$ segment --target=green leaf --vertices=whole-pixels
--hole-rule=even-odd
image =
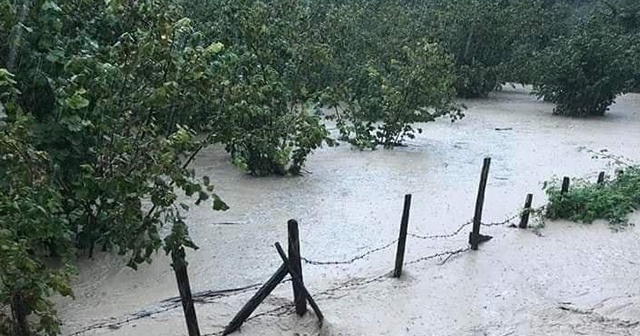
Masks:
[[[51,0],[48,0],[43,3],[42,7],[41,7],[43,11],[49,10],[49,9],[53,10],[57,12],[62,12],[62,10],[58,5],[57,3]]]
[[[77,110],[84,108],[88,106],[89,106],[90,101],[83,97],[83,96],[86,92],[86,90],[82,89],[76,91],[73,95],[65,100],[66,105],[72,109]]]
[[[66,125],[67,129],[72,132],[77,132],[81,131],[84,127],[84,125],[83,121],[80,116],[76,115],[71,115],[71,116],[63,118],[60,122],[61,124]]]
[[[223,44],[219,42],[215,42],[217,43],[213,43],[206,48],[205,51],[208,55],[214,55],[220,53],[224,48],[224,44]]]
[[[213,210],[218,211],[225,211],[229,209],[229,208],[226,203],[223,202],[220,197],[216,195],[212,195],[213,197]]]

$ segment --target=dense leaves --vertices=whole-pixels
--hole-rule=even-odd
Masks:
[[[8,315],[9,311],[1,308],[10,305],[17,309],[15,302],[19,302],[22,315],[34,314],[37,322],[33,328],[25,324],[21,325],[22,331],[35,332],[53,335],[59,332],[59,323],[55,317],[55,309],[48,297],[55,292],[67,296],[72,294],[68,284],[71,269],[67,262],[72,256],[74,250],[72,242],[73,235],[68,222],[63,215],[62,196],[51,180],[52,172],[47,153],[35,149],[30,143],[32,139],[32,123],[29,117],[22,114],[16,103],[17,94],[11,74],[4,69],[0,69],[0,100],[9,112],[16,115],[15,122],[0,127],[0,174],[0,187],[3,191],[0,195],[0,332],[4,335],[14,334],[14,327]],[[56,258],[58,262],[50,262],[52,257]]]
[[[10,321],[3,306],[38,317],[30,320],[34,333],[56,335],[59,326],[48,298],[52,293],[71,295],[68,283],[74,256],[99,249],[128,256],[131,268],[150,261],[159,249],[181,259],[185,247],[198,248],[190,237],[184,214],[192,204],[207,202],[217,211],[228,207],[216,193],[210,177],[198,177],[190,166],[195,156],[208,145],[222,144],[234,164],[253,175],[300,175],[309,155],[323,144],[334,145],[321,115],[337,125],[341,138],[360,148],[395,147],[424,130],[424,123],[448,116],[454,121],[464,116],[455,96],[482,97],[506,81],[535,84],[539,96],[557,103],[557,114],[596,115],[604,113],[618,94],[640,86],[640,26],[637,0],[618,0],[595,6],[590,1],[546,0],[462,0],[448,1],[370,0],[187,0],[16,0],[0,2],[0,182],[3,188],[0,205],[0,332],[6,332],[22,321]],[[580,198],[615,199],[636,185],[620,178],[610,183],[614,194],[601,195],[606,188],[582,192]],[[617,219],[627,206],[613,214],[597,215]],[[568,202],[567,194],[556,202]]]
[[[25,2],[28,14],[22,19],[14,7],[1,15],[16,16],[22,34],[19,43],[15,43],[16,34],[6,37],[12,41],[8,55],[0,60],[15,68],[15,80],[3,69],[5,75],[2,102],[6,109],[8,130],[1,150],[15,150],[3,156],[2,174],[13,178],[16,171],[46,179],[48,190],[25,177],[19,181],[7,181],[10,197],[2,211],[2,223],[27,231],[2,231],[3,261],[14,262],[1,269],[8,271],[1,295],[6,301],[19,295],[28,307],[27,312],[43,316],[35,327],[50,335],[56,333],[54,312],[46,299],[53,291],[70,294],[59,286],[66,285],[67,263],[59,249],[70,246],[94,252],[94,246],[128,256],[131,268],[150,260],[161,247],[169,254],[185,246],[195,248],[181,215],[189,206],[180,202],[181,193],[199,203],[210,199],[215,210],[223,210],[227,207],[213,191],[208,178],[201,182],[189,165],[195,155],[210,142],[211,136],[198,136],[194,131],[204,110],[211,109],[209,93],[219,78],[207,71],[223,49],[217,41],[205,41],[184,16],[178,3],[171,1],[111,1],[104,2],[82,1],[47,1]],[[51,257],[46,263],[61,264],[60,270],[48,272],[43,257]],[[52,164],[35,165],[43,152]],[[30,113],[33,123],[22,127],[23,114]],[[11,302],[13,311],[21,310],[19,302]],[[25,204],[11,204],[10,199],[21,199]],[[26,278],[20,281],[12,279],[18,273]],[[18,135],[17,127],[30,137]],[[15,61],[12,65],[11,54],[16,54]]]
[[[309,154],[325,142],[331,144],[327,130],[317,117],[309,113],[308,107],[316,93],[314,83],[316,61],[322,60],[324,51],[322,46],[314,42],[309,27],[309,18],[303,1],[294,0],[261,1],[249,0],[215,0],[207,1],[206,10],[200,9],[193,14],[210,29],[209,34],[221,39],[222,43],[227,46],[227,55],[216,64],[221,79],[215,96],[218,109],[207,116],[215,141],[224,144],[236,165],[256,176],[299,174]]]
[[[443,48],[426,37],[421,28],[421,19],[419,7],[398,1],[355,1],[347,3],[327,1],[311,4],[314,22],[322,33],[317,35],[323,44],[330,47],[329,63],[321,73],[327,85],[320,98],[320,106],[328,108],[327,117],[335,121],[342,138],[358,148],[376,148],[379,144],[388,149],[401,144],[405,137],[414,137],[413,123],[433,121],[438,117],[451,115],[453,120],[462,116],[460,107],[454,102],[456,77],[452,59]]]
[[[38,117],[36,146],[50,153],[55,165],[54,176],[65,199],[64,208],[77,236],[78,247],[93,249],[97,243],[104,249],[131,255],[131,266],[150,260],[152,253],[163,245],[158,231],[168,213],[178,212],[174,205],[178,197],[173,187],[181,189],[189,196],[195,195],[202,201],[212,196],[194,178],[194,173],[186,168],[190,160],[207,142],[198,141],[188,125],[180,125],[178,121],[189,122],[189,112],[203,108],[210,83],[205,74],[199,75],[194,72],[207,66],[217,55],[218,49],[202,43],[177,4],[167,2],[165,6],[156,1],[132,3],[125,1],[112,1],[101,5],[69,2],[39,7],[42,15],[34,18],[36,26],[26,40],[33,46],[39,43],[37,32],[55,36],[50,43],[36,50],[23,50],[17,72],[18,82],[30,82],[26,79],[34,72],[43,78],[47,91],[56,98],[49,104],[45,101],[33,107]],[[36,94],[39,87],[22,86],[23,94]],[[81,25],[76,17],[66,13],[79,13],[87,16]],[[32,67],[28,60],[39,56],[38,66]],[[149,206],[142,200],[150,200]]]
[[[554,113],[563,115],[580,116],[597,116],[605,114],[618,95],[627,92],[634,87],[638,72],[638,58],[640,54],[639,35],[626,33],[621,25],[612,24],[609,15],[598,11],[580,21],[570,34],[560,36],[549,46],[540,51],[536,59],[538,75],[535,80],[538,95],[557,104]]]
[[[455,1],[444,1],[436,7],[433,13],[433,23],[432,34],[454,55],[456,66],[456,88],[460,96],[467,97],[481,97],[486,95],[497,87],[501,79],[503,65],[510,57],[512,42],[517,35],[512,31],[513,25],[508,20],[515,18],[510,11],[514,8],[503,1],[469,0],[457,0]]]
[[[623,171],[608,179],[602,184],[598,184],[586,181],[576,181],[575,185],[570,188],[569,192],[562,194],[557,182],[553,182],[547,185],[547,193],[549,197],[549,204],[546,211],[546,217],[553,219],[566,219],[581,222],[590,223],[598,219],[604,219],[615,225],[628,225],[628,214],[640,207],[640,166],[630,166]]]
[[[412,125],[418,122],[428,122],[449,114],[453,120],[462,117],[461,109],[454,100],[455,96],[453,66],[451,59],[438,45],[425,42],[413,47],[403,47],[389,63],[380,65],[373,63],[362,69],[365,73],[360,75],[360,80],[353,99],[334,115],[343,136],[353,144],[362,148],[375,148],[379,143],[388,148],[400,145],[405,137],[413,138],[415,130]],[[417,132],[423,132],[418,127]]]

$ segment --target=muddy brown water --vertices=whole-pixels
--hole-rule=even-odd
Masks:
[[[640,94],[623,95],[605,118],[571,119],[550,115],[554,105],[536,100],[527,90],[508,88],[485,99],[466,101],[467,117],[454,124],[444,120],[422,125],[425,131],[401,149],[360,152],[345,146],[321,149],[310,157],[305,177],[255,179],[239,172],[229,164],[227,155],[219,148],[211,148],[196,159],[197,172],[210,175],[219,193],[232,208],[226,212],[214,212],[205,207],[194,207],[189,214],[190,232],[201,249],[187,254],[193,292],[240,287],[265,281],[280,264],[272,243],[286,240],[286,221],[291,218],[299,219],[302,256],[319,261],[342,261],[397,239],[404,193],[414,194],[409,231],[421,234],[444,234],[452,231],[472,217],[482,159],[490,155],[492,162],[484,212],[485,222],[499,222],[518,212],[528,192],[534,193],[534,207],[545,203],[541,182],[556,176],[595,176],[599,170],[613,171],[606,161],[593,159],[583,148],[602,149],[631,158],[640,158]],[[481,229],[495,238],[476,251],[457,255],[441,266],[439,259],[408,264],[401,280],[384,277],[372,283],[366,280],[388,273],[393,267],[395,246],[347,265],[325,266],[303,265],[305,281],[327,319],[320,329],[311,313],[300,319],[287,310],[263,315],[246,322],[239,335],[640,335],[640,231],[634,227],[615,233],[604,222],[590,225],[550,221],[539,236],[530,231],[515,230],[500,226]],[[103,254],[90,262],[83,262],[74,285],[76,300],[60,300],[57,307],[64,322],[63,335],[186,335],[186,328],[180,306],[163,312],[162,300],[178,295],[175,279],[166,257],[158,255],[154,263],[134,271],[127,268],[121,258]],[[219,332],[253,292],[212,299],[196,306],[203,334]],[[428,241],[408,238],[406,261],[410,262],[434,253],[466,247],[467,230],[451,239]],[[268,311],[291,302],[291,284],[282,284],[255,313]],[[133,314],[159,312],[141,319],[125,322]]]

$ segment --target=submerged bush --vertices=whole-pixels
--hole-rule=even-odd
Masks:
[[[558,182],[553,181],[545,186],[549,201],[545,216],[550,219],[565,219],[578,222],[590,223],[598,219],[608,220],[611,224],[622,225],[628,225],[628,215],[640,206],[640,166],[631,166],[611,178],[607,179],[601,184],[580,180],[575,183],[568,192],[562,194]]]
[[[209,119],[215,141],[224,144],[235,165],[255,176],[299,174],[309,154],[325,142],[331,144],[328,132],[318,117],[309,112],[308,106],[316,91],[314,77],[317,72],[315,62],[323,58],[323,47],[315,42],[311,30],[307,29],[309,18],[302,0],[277,0],[269,1],[247,0],[211,0],[211,11],[195,12],[204,22],[210,22],[214,26],[208,34],[221,39],[227,47],[227,56],[215,65],[220,81],[216,95],[217,111],[212,112]]]
[[[557,104],[553,114],[573,116],[601,116],[607,112],[617,96],[630,90],[637,75],[637,59],[640,54],[637,35],[627,33],[620,26],[609,24],[609,17],[597,12],[579,24],[572,33],[559,38],[550,46],[540,52],[536,62],[537,74],[536,83],[536,92],[539,97]]]
[[[352,100],[348,100],[343,112],[335,115],[341,135],[353,145],[360,148],[374,148],[380,145],[387,149],[401,145],[405,138],[414,138],[416,132],[423,132],[420,128],[414,129],[413,123],[434,121],[438,118],[449,115],[453,121],[463,116],[460,106],[455,101],[455,77],[453,63],[450,56],[437,44],[423,42],[413,48],[405,47],[398,51],[397,55],[386,64],[377,65],[372,63],[362,69],[352,90]]]

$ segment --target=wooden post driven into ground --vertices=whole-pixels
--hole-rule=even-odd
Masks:
[[[564,176],[561,190],[561,194],[564,194],[568,192],[569,191],[570,183],[570,179],[569,177],[565,177]]]
[[[297,221],[293,219],[288,221],[288,250],[290,265],[292,269],[300,276],[300,282],[303,283],[300,253],[299,230]],[[293,285],[294,302],[296,307],[296,312],[299,316],[303,316],[307,310],[305,297],[302,293],[303,289],[294,280]]]
[[[523,213],[522,211],[521,219],[519,224],[519,228],[524,229],[528,228],[528,224],[530,216],[531,206],[532,206],[533,194],[528,194],[525,201],[524,208]]]
[[[410,194],[405,195],[403,211],[399,236],[397,250],[394,272],[393,273],[393,277],[398,278],[401,276],[403,265],[408,227],[412,195]]]
[[[175,273],[180,295],[186,322],[188,330],[189,336],[200,336],[200,333],[192,297],[187,270],[187,264],[185,258],[185,253],[184,248],[181,247],[176,254],[172,254],[172,265]]]
[[[473,228],[469,238],[469,242],[472,250],[478,250],[478,245],[481,241],[480,229],[486,188],[491,160],[492,159],[488,157],[484,159],[478,193],[476,201],[474,216],[473,221]]]

